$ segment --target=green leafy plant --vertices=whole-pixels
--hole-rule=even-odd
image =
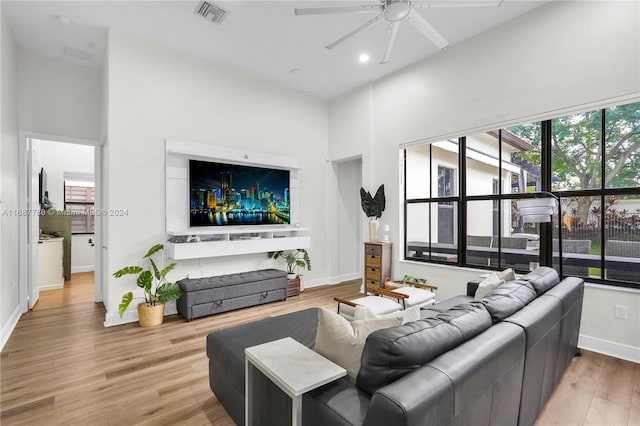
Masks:
[[[155,306],[156,304],[168,302],[178,299],[182,294],[182,290],[177,283],[172,283],[167,281],[166,276],[176,265],[176,263],[172,263],[160,269],[153,258],[156,254],[161,253],[164,248],[164,244],[157,244],[151,247],[143,259],[147,262],[146,269],[140,266],[127,266],[117,271],[113,275],[116,279],[126,275],[138,275],[136,282],[137,286],[143,289],[144,293],[144,298],[147,305]],[[122,301],[119,305],[119,314],[122,316],[134,298],[132,292],[128,292],[122,297]]]
[[[369,218],[374,218],[379,219],[384,211],[386,206],[386,199],[384,191],[384,184],[377,189],[375,196],[372,196],[369,192],[364,190],[364,188],[360,188],[361,205],[364,212]]]
[[[305,268],[310,271],[311,269],[311,264],[309,255],[306,249],[298,249],[294,252],[288,251],[279,251],[267,253],[269,258],[277,259],[282,258],[287,264],[287,274],[295,274],[297,268]]]

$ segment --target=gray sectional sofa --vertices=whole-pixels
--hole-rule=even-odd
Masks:
[[[574,277],[560,281],[554,269],[542,267],[520,279],[502,285],[478,302],[473,300],[474,289],[469,287],[467,295],[458,296],[421,311],[421,320],[373,332],[367,339],[361,359],[361,367],[355,382],[345,377],[308,393],[303,398],[303,422],[305,426],[320,425],[532,425],[577,350],[577,341],[582,307],[583,281]],[[211,333],[206,337],[211,389],[236,423],[244,425],[244,348],[288,336],[309,347],[314,347],[317,324],[317,309],[308,309]],[[254,401],[256,410],[266,413],[257,423],[263,425],[284,425],[289,423],[290,401],[265,377],[254,382],[254,393],[261,396]]]

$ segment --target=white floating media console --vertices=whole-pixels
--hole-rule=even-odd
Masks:
[[[270,231],[252,232],[240,230],[213,233],[209,232],[186,235],[170,235],[167,245],[167,253],[169,257],[176,260],[198,258],[247,254],[283,250],[294,250],[298,248],[310,248],[310,237],[307,235],[309,228],[300,228],[288,227]],[[171,242],[176,239],[186,239],[192,242]]]
[[[166,139],[166,196],[167,256],[176,260],[260,253],[310,247],[310,229],[294,225],[261,225],[189,227],[189,178],[188,165],[190,159],[224,162],[243,165],[273,167],[289,170],[290,174],[290,223],[299,224],[299,190],[298,173],[300,168],[298,159],[267,154],[244,151],[213,145]]]

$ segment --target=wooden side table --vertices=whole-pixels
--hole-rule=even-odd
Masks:
[[[277,340],[245,349],[245,425],[249,426],[253,424],[252,398],[253,368],[257,368],[292,399],[292,426],[300,426],[302,422],[302,394],[347,375],[346,370],[300,343],[290,337]]]
[[[384,280],[391,276],[391,255],[392,243],[388,242],[365,242],[365,256],[364,260],[365,276],[365,292],[370,292],[372,288],[383,289]]]

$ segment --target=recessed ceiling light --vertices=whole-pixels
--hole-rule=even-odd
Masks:
[[[359,58],[358,58],[361,63],[366,63],[368,62],[370,58],[368,54],[364,53],[360,55]]]

